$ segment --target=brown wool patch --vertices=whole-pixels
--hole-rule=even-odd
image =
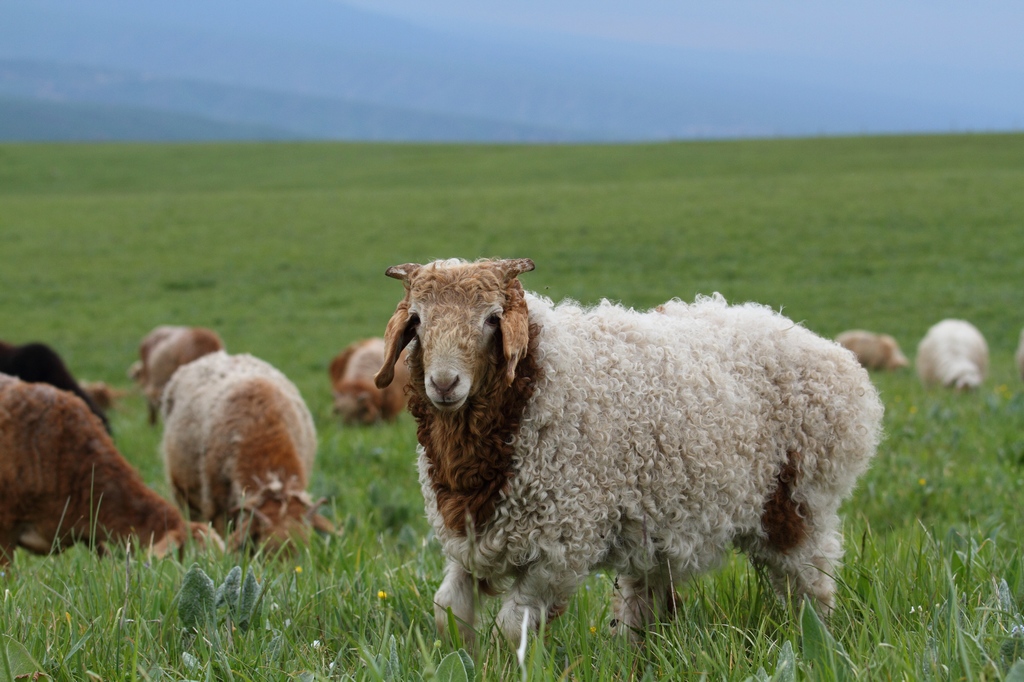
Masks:
[[[494,344],[489,367],[480,389],[463,408],[454,413],[439,413],[433,407],[425,393],[422,351],[418,344],[409,354],[410,384],[409,409],[418,422],[417,437],[430,464],[428,471],[436,497],[438,510],[448,528],[461,535],[466,535],[467,517],[477,529],[483,527],[491,517],[501,492],[512,475],[513,440],[519,429],[523,413],[542,372],[535,359],[536,338],[540,330],[537,325],[529,325],[529,350],[517,365],[515,379],[509,386],[506,379],[506,362],[499,342]]]
[[[801,543],[807,535],[804,506],[792,499],[792,488],[799,473],[798,468],[800,457],[798,452],[792,451],[779,474],[777,486],[765,505],[761,518],[762,526],[768,536],[768,544],[774,549],[781,552],[787,552]]]

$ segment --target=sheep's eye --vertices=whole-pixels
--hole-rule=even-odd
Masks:
[[[408,343],[412,341],[412,339],[418,337],[418,331],[420,320],[419,316],[414,313],[408,315],[406,326],[403,335],[404,339],[404,343]]]
[[[485,321],[488,326],[495,327],[499,326],[501,321],[501,316],[496,313],[488,316]]]

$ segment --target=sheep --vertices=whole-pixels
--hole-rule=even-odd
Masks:
[[[885,334],[878,334],[863,330],[849,330],[838,335],[835,340],[841,345],[854,353],[861,365],[870,370],[895,370],[909,366],[909,362],[892,336]]]
[[[30,382],[42,382],[77,395],[101,421],[106,431],[111,434],[110,423],[104,411],[76,380],[58,353],[46,344],[37,342],[20,345],[15,345],[0,341],[0,372]]]
[[[334,532],[331,523],[315,511],[322,502],[313,503],[306,491],[317,448],[317,437],[312,417],[297,388],[278,369],[248,354],[232,355],[219,350],[181,367],[166,386],[161,409],[165,425],[161,446],[167,478],[179,505],[193,517],[212,522],[215,529],[224,536],[231,526],[235,529],[227,544],[237,550],[249,541],[263,544],[268,553],[277,553],[290,538],[305,539],[310,525],[319,531]]]
[[[81,381],[80,386],[84,393],[102,410],[107,411],[113,409],[120,399],[124,397],[128,392],[111,386],[105,382],[101,381]]]
[[[447,558],[444,578],[434,598],[437,628],[447,632],[449,608],[466,640],[472,641],[477,594],[505,594],[495,624],[511,642],[519,641],[522,629],[561,614],[582,580],[597,568],[617,572],[613,631],[638,632],[657,615],[671,615],[675,584],[715,566],[732,543],[766,568],[779,594],[810,595],[825,612],[833,606],[834,574],[843,553],[839,507],[868,466],[881,437],[883,407],[867,373],[848,351],[760,305],[728,306],[719,295],[688,304],[673,300],[654,311],[639,312],[605,301],[590,309],[525,292],[516,277],[535,268],[530,259],[467,262],[454,260],[392,266],[385,274],[403,281],[406,293],[386,327],[386,360],[375,380],[379,388],[389,385],[401,350],[408,345],[411,393],[409,407],[418,424],[418,469],[426,513]]]
[[[370,338],[354,342],[338,354],[332,362],[329,369],[334,399],[334,410],[348,424],[372,424],[382,421],[394,421],[406,405],[405,387],[408,382],[408,372],[403,356],[396,365],[396,377],[386,389],[378,389],[373,382],[374,376],[383,363],[385,344],[383,338]]]
[[[38,555],[59,552],[76,542],[86,542],[104,554],[107,542],[125,543],[134,536],[136,546],[149,546],[151,554],[160,557],[183,545],[189,536],[201,544],[224,548],[220,538],[204,524],[186,522],[175,507],[151,490],[117,450],[100,421],[77,396],[46,384],[31,383],[0,373],[0,554],[0,565],[9,564],[18,545]]]
[[[1022,329],[1019,342],[1018,348],[1015,355],[1016,365],[1018,369],[1018,372],[1022,380],[1024,380],[1024,329]]]
[[[168,381],[179,367],[205,355],[224,348],[224,343],[214,331],[201,327],[171,326],[166,325],[157,327],[144,337],[139,348],[140,359],[129,368],[129,377],[138,383],[148,401],[148,418],[151,425],[156,424],[162,393]]]
[[[963,391],[975,389],[983,382],[987,374],[989,357],[986,341],[977,328],[967,321],[955,319],[945,319],[930,328],[920,342],[917,349],[916,364],[918,376],[925,387],[944,386]]]

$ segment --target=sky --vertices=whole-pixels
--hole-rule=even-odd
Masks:
[[[0,0],[0,98],[27,98],[50,107],[69,102],[160,110],[234,124],[269,126],[283,134],[335,139],[609,140],[674,139],[691,137],[1024,131],[1024,0],[846,0],[429,0],[89,0]]]
[[[811,56],[876,64],[893,60],[971,69],[1001,69],[1024,74],[1024,3],[1017,0],[986,0],[982,2],[959,2],[948,0],[858,0],[851,2],[732,0],[628,0],[515,0],[430,0],[346,0],[346,4],[390,14],[435,27],[456,27],[463,25],[544,32],[668,47],[762,52],[791,56]]]

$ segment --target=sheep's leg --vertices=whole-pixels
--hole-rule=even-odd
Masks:
[[[517,577],[505,597],[496,619],[497,627],[513,645],[518,645],[523,635],[523,624],[526,620],[528,630],[535,630],[539,627],[542,617],[548,622],[563,614],[581,579],[573,573],[552,575],[535,569]]]
[[[825,616],[829,615],[834,605],[835,582],[833,577],[840,568],[843,553],[840,518],[833,512],[815,519],[814,527],[798,545],[781,552],[766,545],[751,553],[754,558],[763,562],[767,568],[774,588],[780,597],[798,600],[805,595],[810,596],[821,614]]]
[[[460,635],[467,646],[471,646],[475,635],[474,628],[475,617],[474,578],[457,562],[449,560],[446,569],[445,577],[434,598],[435,621],[439,632],[443,635],[448,632],[448,610],[450,609],[458,624]]]

